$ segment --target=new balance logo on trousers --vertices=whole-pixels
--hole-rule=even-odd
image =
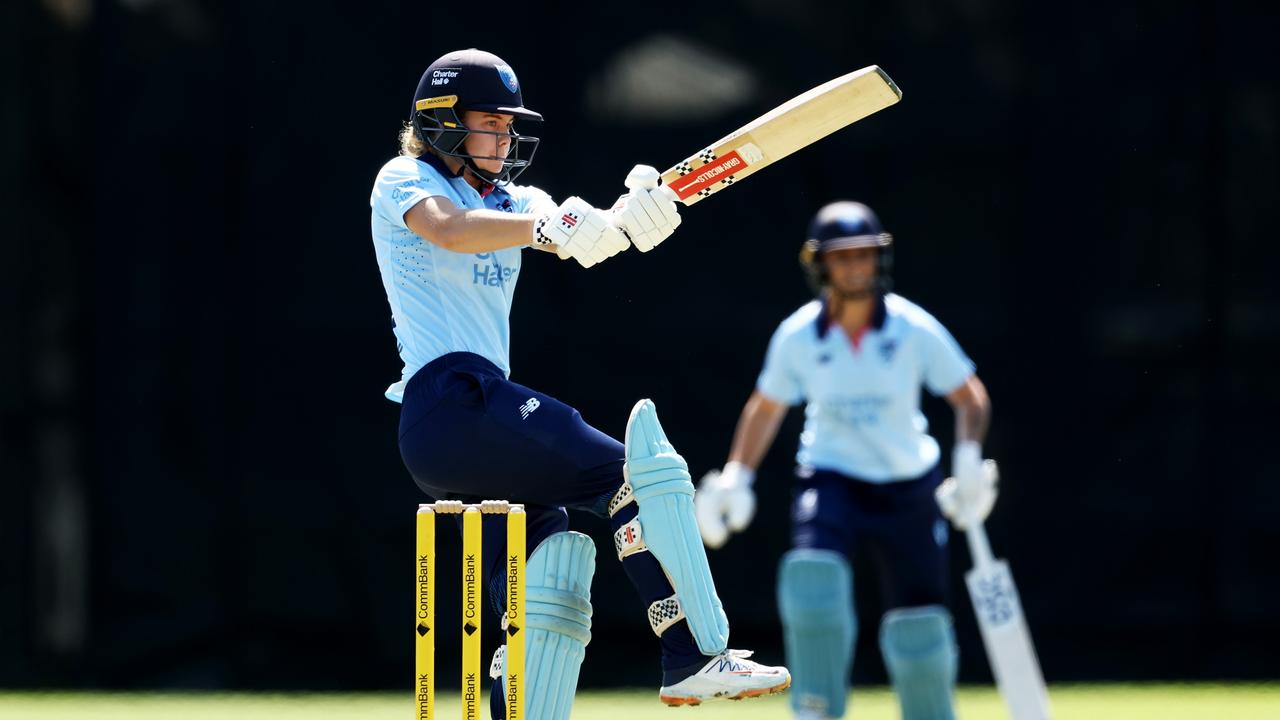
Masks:
[[[522,418],[526,420],[531,413],[540,407],[540,401],[536,398],[530,398],[518,408]]]

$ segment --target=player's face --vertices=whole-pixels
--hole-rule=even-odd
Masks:
[[[479,111],[465,111],[461,119],[469,130],[480,131],[468,134],[464,144],[464,151],[471,156],[478,167],[488,172],[497,173],[502,171],[503,160],[511,148],[511,135],[514,116],[509,114],[491,113]]]
[[[871,291],[874,287],[877,270],[877,249],[873,247],[863,247],[831,251],[823,253],[822,257],[833,287],[842,294],[859,294]]]

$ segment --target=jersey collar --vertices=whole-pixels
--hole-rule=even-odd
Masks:
[[[427,164],[439,172],[445,177],[454,178],[460,177],[463,170],[461,167],[457,172],[452,171],[442,159],[433,153],[427,152],[417,158],[419,160]]]

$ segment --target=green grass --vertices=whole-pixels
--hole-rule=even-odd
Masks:
[[[88,693],[66,692],[0,692],[0,718],[7,720],[56,720],[79,718],[105,720],[313,720],[357,718],[361,720],[411,720],[412,700],[405,694]],[[1050,689],[1056,720],[1280,720],[1280,684],[1184,685],[1061,685]],[[657,717],[666,720],[786,720],[789,716],[784,695],[731,703],[709,703],[697,708],[666,709],[658,703],[655,691],[583,692],[575,703],[574,720],[639,720]],[[849,716],[850,720],[898,720],[896,703],[887,688],[855,689]],[[990,688],[962,688],[957,695],[959,720],[995,720],[1007,717],[997,695]],[[452,720],[460,715],[457,699],[443,694],[436,718]]]

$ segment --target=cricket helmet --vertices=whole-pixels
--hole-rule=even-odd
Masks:
[[[874,288],[879,292],[886,292],[891,288],[892,250],[893,236],[885,231],[874,211],[864,204],[852,201],[836,201],[823,206],[814,216],[809,225],[806,239],[800,249],[800,262],[815,293],[821,294],[831,281],[822,260],[823,253],[851,248],[872,247],[877,249],[877,274]]]
[[[543,121],[543,115],[524,107],[520,85],[512,68],[496,55],[473,48],[448,53],[431,63],[419,80],[411,108],[411,124],[418,137],[438,154],[457,158],[479,176],[496,184],[503,184],[512,180],[531,164],[540,138],[510,132],[511,143],[500,172],[493,173],[478,169],[474,159],[496,159],[482,156],[472,157],[462,146],[470,133],[496,135],[500,133],[468,129],[461,120],[461,112],[469,110],[509,114],[520,120]]]

